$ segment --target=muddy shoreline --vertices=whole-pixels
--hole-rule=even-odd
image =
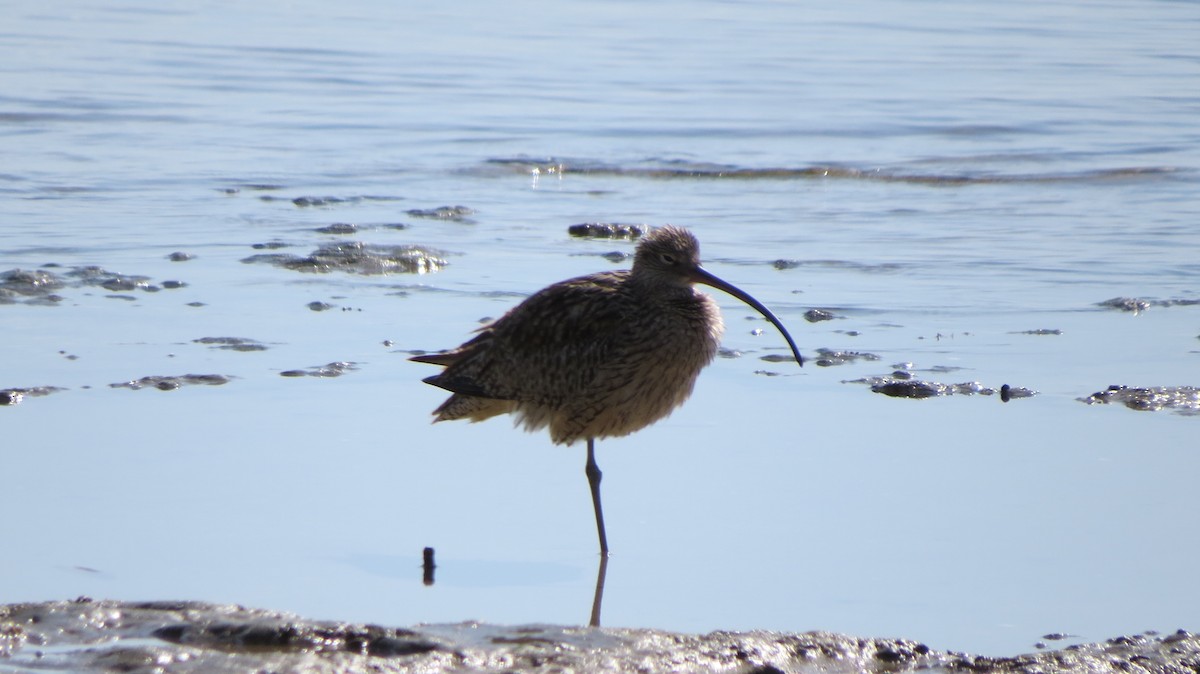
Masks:
[[[693,635],[653,630],[542,625],[500,626],[473,622],[400,628],[311,620],[290,614],[233,605],[180,601],[121,602],[83,599],[0,605],[0,669],[7,671],[239,672],[252,671],[292,672],[610,671],[619,672],[716,671],[769,673],[782,672],[1101,672],[1194,673],[1200,668],[1200,638],[1182,630],[1166,635],[1148,633],[1010,657],[988,657],[934,650],[921,643],[900,639],[862,638],[825,632],[794,634],[764,631],[726,632]]]

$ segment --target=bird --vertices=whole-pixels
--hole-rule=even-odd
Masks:
[[[754,308],[781,332],[799,365],[804,361],[793,339],[779,319],[755,298],[702,268],[698,239],[686,228],[667,225],[644,234],[637,244],[631,269],[595,273],[554,283],[530,296],[455,349],[411,356],[409,361],[443,366],[445,370],[422,381],[452,393],[433,413],[435,422],[465,419],[476,422],[504,414],[515,414],[515,423],[530,432],[548,428],[552,443],[566,445],[587,441],[585,472],[589,483],[602,558],[609,554],[600,495],[601,471],[595,459],[595,440],[629,435],[664,418],[689,399],[700,371],[716,358],[724,325],[716,300],[694,287],[698,283],[722,290]]]

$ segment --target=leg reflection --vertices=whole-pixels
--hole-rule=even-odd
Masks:
[[[590,627],[599,627],[604,586],[608,561],[608,555],[601,553],[599,564],[597,571],[597,576],[594,596],[589,624]]]

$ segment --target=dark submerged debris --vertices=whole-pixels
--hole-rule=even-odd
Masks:
[[[291,244],[279,241],[274,241],[270,242],[253,244],[251,247],[257,250],[275,250],[283,248],[291,247]]]
[[[231,378],[224,375],[214,374],[197,375],[192,373],[178,376],[146,376],[136,380],[109,384],[113,388],[128,388],[132,390],[139,390],[145,388],[154,388],[165,391],[175,390],[187,385],[209,385],[214,386],[223,385],[230,382]]]
[[[176,251],[166,256],[166,259],[173,262],[182,262],[192,260],[195,256],[189,253]]]
[[[317,312],[326,311],[336,307],[336,305],[320,301],[312,301],[306,305],[308,309]]]
[[[1064,333],[1059,329],[1031,329],[1033,330],[1016,331],[1009,334],[1020,334],[1041,336],[1050,335],[1061,335]]]
[[[302,671],[359,673],[392,671],[453,672],[601,671],[648,674],[684,671],[775,672],[859,672],[869,674],[933,671],[996,674],[1135,672],[1162,674],[1194,674],[1200,657],[1200,639],[1183,630],[1164,636],[1145,634],[1118,637],[1102,642],[1009,657],[988,657],[939,651],[912,640],[862,638],[825,632],[794,634],[760,631],[741,632],[719,631],[701,635],[674,633],[651,629],[607,629],[544,625],[508,627],[476,622],[403,628],[310,620],[290,614],[235,606],[182,601],[121,602],[80,600],[0,605],[0,658],[15,671],[154,671],[163,674],[194,672]]]
[[[413,245],[378,245],[359,242],[347,242],[322,246],[307,256],[300,256],[284,254],[259,254],[243,259],[243,263],[266,263],[300,272],[325,273],[336,271],[365,275],[377,275],[393,273],[410,273],[421,274],[439,271],[447,264],[441,251]]]
[[[425,547],[423,550],[423,561],[422,565],[423,573],[423,584],[426,586],[432,586],[435,581],[434,574],[436,567],[434,559],[435,551],[433,547]]]
[[[205,337],[192,340],[195,343],[207,345],[213,348],[228,350],[247,352],[254,351],[264,351],[268,349],[267,346],[253,339],[236,337]]]
[[[472,221],[468,216],[475,214],[475,210],[465,206],[459,205],[453,206],[443,206],[427,209],[410,209],[405,212],[409,215],[413,217],[454,221],[467,223]]]
[[[358,370],[358,364],[354,362],[344,361],[339,361],[307,369],[300,369],[281,371],[280,375],[286,377],[303,377],[307,376],[329,378],[340,376],[348,372]]]
[[[569,235],[584,238],[633,239],[639,238],[650,230],[646,224],[634,224],[589,222],[576,224],[567,227]]]
[[[1131,409],[1142,411],[1155,411],[1168,410],[1187,415],[1200,415],[1200,388],[1188,386],[1170,387],[1149,387],[1143,388],[1114,385],[1079,400],[1090,405],[1099,404],[1120,403]]]

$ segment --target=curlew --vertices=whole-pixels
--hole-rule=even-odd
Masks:
[[[668,226],[651,231],[637,245],[632,269],[597,273],[556,283],[538,291],[497,320],[479,329],[476,336],[453,350],[414,356],[410,361],[445,366],[443,371],[422,381],[449,391],[453,394],[434,411],[435,422],[460,419],[479,421],[510,412],[528,432],[548,427],[553,443],[569,445],[582,439],[587,441],[586,475],[589,482],[602,556],[609,552],[600,499],[601,472],[594,457],[595,440],[631,434],[667,416],[690,396],[700,371],[715,358],[724,327],[716,301],[693,286],[700,283],[724,291],[756,309],[782,333],[799,365],[804,362],[790,334],[770,311],[750,295],[701,268],[698,240],[686,229]]]

